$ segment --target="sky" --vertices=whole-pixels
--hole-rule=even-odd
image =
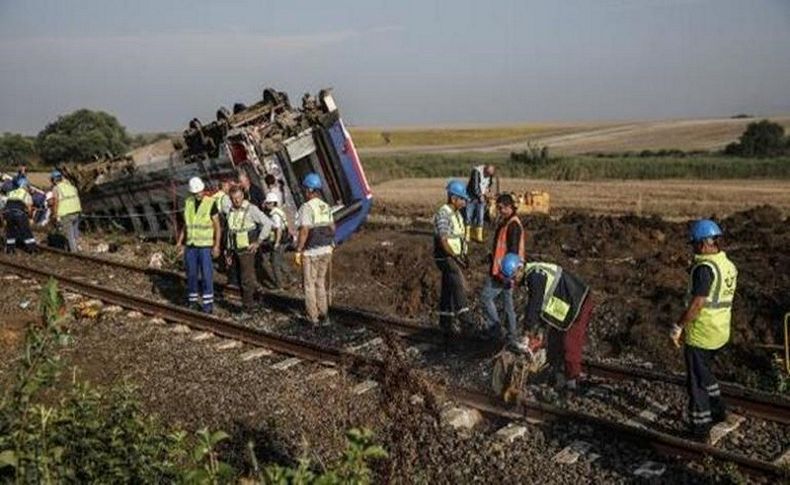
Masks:
[[[181,131],[193,116],[209,121],[218,107],[258,101],[263,87],[272,86],[298,101],[303,93],[331,86],[344,118],[349,125],[382,126],[713,117],[743,113],[765,115],[790,113],[790,0],[391,0],[332,0],[245,1],[215,0],[0,0],[0,130],[34,134],[59,116],[80,108],[99,109],[112,113],[132,132]]]

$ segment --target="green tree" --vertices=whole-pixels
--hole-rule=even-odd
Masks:
[[[27,162],[35,153],[35,146],[32,138],[17,134],[5,132],[0,138],[0,164],[7,165],[14,165],[21,162]]]
[[[125,128],[115,117],[105,112],[82,109],[61,117],[49,124],[38,134],[36,143],[39,154],[45,163],[54,164],[73,161],[77,162],[90,160],[94,155],[103,155],[109,152],[115,156],[126,151],[129,147],[130,140]]]
[[[732,143],[726,147],[725,153],[731,155],[737,155],[747,157],[762,157],[779,156],[787,153],[787,148],[788,144],[785,138],[785,131],[783,126],[777,123],[767,120],[762,120],[758,122],[753,122],[749,124],[737,143]]]

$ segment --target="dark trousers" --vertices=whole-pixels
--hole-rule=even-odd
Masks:
[[[185,265],[187,277],[188,304],[197,304],[200,296],[203,311],[210,314],[213,310],[214,295],[213,288],[213,280],[212,247],[200,247],[188,246],[185,251]],[[200,281],[201,285],[200,292],[197,288]]]
[[[263,260],[262,268],[265,278],[270,282],[273,287],[278,289],[282,287],[282,272],[285,248],[281,245],[275,250],[271,244],[268,244],[263,250]]]
[[[30,251],[35,247],[36,241],[32,233],[27,213],[21,210],[13,208],[8,208],[5,213],[6,225],[6,252],[12,252],[17,245],[24,244],[25,250]]]
[[[473,326],[465,291],[465,280],[460,267],[454,260],[448,258],[444,259],[436,258],[435,262],[441,273],[441,287],[439,307],[439,320],[440,328],[446,332],[450,332],[456,318],[468,329]]]
[[[553,327],[549,327],[547,339],[547,348],[548,358],[552,367],[557,370],[564,369],[565,376],[568,380],[578,378],[582,369],[581,365],[584,346],[586,342],[587,330],[594,307],[593,299],[588,295],[580,310],[576,320],[572,324],[567,331],[562,331]]]
[[[257,288],[257,282],[255,266],[256,258],[256,253],[246,251],[242,251],[234,254],[234,268],[240,276],[240,284],[242,295],[242,301],[244,309],[249,311],[253,309],[255,301],[255,295]]]
[[[687,374],[686,381],[689,400],[688,410],[691,427],[695,431],[706,431],[714,421],[720,421],[725,418],[726,408],[721,396],[721,392],[717,381],[711,371],[710,366],[719,349],[711,350],[685,345],[684,354]]]

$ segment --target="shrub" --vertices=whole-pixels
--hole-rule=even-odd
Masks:
[[[740,137],[738,142],[729,144],[725,148],[724,153],[728,155],[733,155],[747,157],[764,157],[779,156],[790,153],[788,150],[788,141],[785,137],[785,131],[782,125],[768,120],[760,120],[762,121],[750,123]]]

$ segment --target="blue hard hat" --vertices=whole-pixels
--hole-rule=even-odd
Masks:
[[[518,254],[512,253],[507,253],[503,258],[501,262],[500,269],[501,274],[506,278],[510,278],[514,277],[519,267],[523,266],[523,262]]]
[[[302,185],[306,188],[312,190],[320,190],[322,187],[322,182],[320,177],[316,172],[311,172],[306,175],[303,180]]]
[[[702,219],[693,223],[691,227],[689,237],[692,242],[698,242],[707,239],[721,236],[723,233],[717,223],[709,219]]]
[[[462,182],[457,180],[452,180],[447,184],[446,189],[448,196],[455,196],[463,199],[468,201],[468,197],[466,185]]]
[[[54,179],[62,178],[62,173],[58,170],[56,169],[51,172],[50,177]]]

